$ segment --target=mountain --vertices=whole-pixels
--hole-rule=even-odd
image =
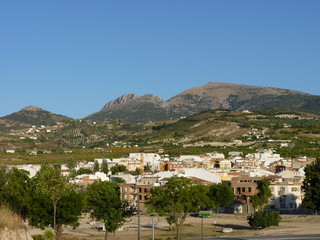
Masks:
[[[36,106],[29,106],[24,108],[19,111],[6,116],[0,118],[0,126],[3,127],[18,127],[22,126],[41,125],[51,125],[64,121],[72,119],[70,118],[65,116],[54,114],[50,112],[44,110]]]
[[[177,95],[166,101],[159,97],[149,94],[142,96],[135,94],[126,94],[106,104],[100,111],[84,118],[93,121],[119,120],[131,122],[142,122],[163,120],[191,115],[203,111],[211,109],[244,110],[267,110],[274,109],[293,110],[319,114],[320,96],[314,95],[292,90],[268,87],[263,87],[226,83],[210,82],[202,86],[191,88]]]
[[[89,116],[84,119],[95,121],[117,120],[121,120],[127,122],[144,122],[153,121],[166,120],[173,117],[179,117],[180,113],[176,114],[170,112],[167,103],[162,98],[149,94],[141,96],[136,94],[125,94],[118,98],[107,103],[100,111]]]

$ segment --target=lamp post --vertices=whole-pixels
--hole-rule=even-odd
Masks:
[[[138,240],[140,240],[140,197],[141,196],[137,195],[138,199]]]
[[[154,191],[154,159],[156,156],[155,154],[152,159],[152,191]],[[154,213],[151,214],[152,222],[152,240],[156,239],[155,238],[155,234],[154,219]]]
[[[203,240],[203,220],[204,216],[201,216],[201,239]]]

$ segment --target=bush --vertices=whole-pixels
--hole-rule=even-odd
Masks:
[[[44,235],[46,238],[47,239],[54,239],[54,234],[52,230],[48,229],[44,231]]]
[[[275,211],[257,211],[252,215],[247,218],[249,225],[253,228],[264,228],[272,226],[278,226],[281,219],[279,212]]]
[[[43,235],[39,234],[35,235],[32,235],[33,240],[45,240],[45,237]]]

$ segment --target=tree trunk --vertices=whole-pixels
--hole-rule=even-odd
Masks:
[[[185,212],[182,217],[180,221],[180,222],[175,224],[176,226],[176,234],[177,240],[181,239],[180,238],[181,233],[181,229],[183,225],[183,222],[184,224],[186,218],[188,214],[189,213]]]
[[[180,240],[181,230],[181,225],[179,224],[175,224],[176,226],[176,239],[179,240]]]
[[[104,240],[107,240],[108,238],[108,232],[109,231],[105,230],[105,235]]]
[[[60,224],[59,223],[56,227],[57,231],[56,229],[56,240],[61,240],[62,238],[62,225]]]

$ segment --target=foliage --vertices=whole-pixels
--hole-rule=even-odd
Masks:
[[[84,197],[82,193],[77,191],[73,188],[68,189],[68,194],[63,195],[57,204],[56,209],[56,222],[57,228],[58,238],[60,237],[63,225],[69,225],[75,228],[79,225],[78,221],[81,215],[84,205]],[[30,193],[31,197],[31,204],[28,211],[29,223],[33,226],[43,229],[50,226],[54,226],[54,221],[53,217],[54,211],[54,207],[50,198],[48,194],[45,194],[37,190],[38,179],[34,178],[33,181],[33,188]]]
[[[53,239],[54,237],[54,235],[52,231],[48,229],[47,228],[44,232],[44,236],[48,239]]]
[[[279,212],[275,211],[263,211],[259,210],[252,215],[247,218],[249,225],[253,228],[264,228],[272,226],[278,226],[281,220],[281,217]]]
[[[217,184],[213,184],[209,185],[209,190],[207,196],[208,194],[209,200],[209,206],[213,208],[217,213],[220,206],[226,206],[224,207],[231,205],[234,199],[234,196],[232,188],[228,185],[224,183],[219,183]]]
[[[94,162],[93,172],[99,172],[100,170],[100,165],[98,161],[96,159]]]
[[[6,165],[1,165],[0,168],[0,190],[1,188],[1,187],[5,185],[7,182],[8,174],[7,176],[8,170],[8,169]]]
[[[204,198],[203,198],[197,194],[201,194],[200,187],[189,179],[184,177],[179,177],[175,176],[170,178],[166,184],[162,187],[155,188],[151,193],[150,198],[147,203],[148,211],[151,212],[157,212],[159,215],[164,216],[171,222],[169,223],[174,223],[176,227],[176,238],[180,240],[181,228],[187,216],[190,211],[196,211],[205,205],[205,192],[203,193]]]
[[[94,172],[90,169],[86,168],[81,168],[77,171],[77,175],[87,174],[91,174]]]
[[[318,211],[320,208],[320,161],[318,158],[317,160],[310,164],[305,167],[305,178],[303,184],[303,189],[305,193],[305,195],[303,201],[303,205],[305,208],[314,210]]]
[[[262,210],[265,204],[266,205],[269,201],[269,200],[272,195],[271,191],[269,187],[270,183],[270,180],[266,179],[264,179],[258,182],[258,193],[252,196],[250,200],[253,205],[254,208],[259,208],[257,209]]]
[[[62,199],[60,198],[66,197],[72,193],[73,187],[72,185],[68,184],[68,179],[61,174],[61,166],[57,165],[51,166],[47,164],[43,164],[41,168],[36,177],[37,182],[36,183],[36,191],[45,198],[51,199],[53,206],[53,227],[55,239],[60,239],[61,231],[61,224],[57,224],[57,208],[58,202]],[[68,209],[61,208],[61,211],[68,211]]]
[[[109,173],[109,168],[107,160],[104,159],[102,162],[101,167],[101,172],[105,173],[107,176]]]
[[[27,208],[29,204],[30,200],[29,192],[29,179],[28,172],[24,170],[20,170],[16,168],[12,168],[6,175],[7,183],[0,188],[0,199],[5,203],[9,205],[12,210],[20,215],[25,219],[27,216]]]
[[[37,235],[32,235],[32,239],[35,240],[45,240],[45,236],[44,236],[40,234],[35,234]]]
[[[104,223],[106,230],[105,239],[107,239],[108,232],[114,233],[117,229],[123,225],[125,221],[125,217],[129,216],[130,214],[128,206],[129,206],[126,202],[122,201],[119,195],[118,191],[118,187],[116,184],[109,182],[101,182],[90,185],[87,189],[87,201],[88,209],[91,210],[91,218],[95,219]]]
[[[66,163],[68,164],[66,164],[68,168],[70,173],[70,177],[73,178],[76,176],[77,176],[77,171],[76,173],[75,167],[77,166],[77,162],[73,159],[70,160]]]
[[[115,183],[125,183],[126,182],[125,179],[124,179],[120,177],[115,177],[113,181]]]
[[[119,172],[123,172],[127,170],[126,166],[122,165],[119,165],[111,167],[111,169],[112,175],[113,175]]]

